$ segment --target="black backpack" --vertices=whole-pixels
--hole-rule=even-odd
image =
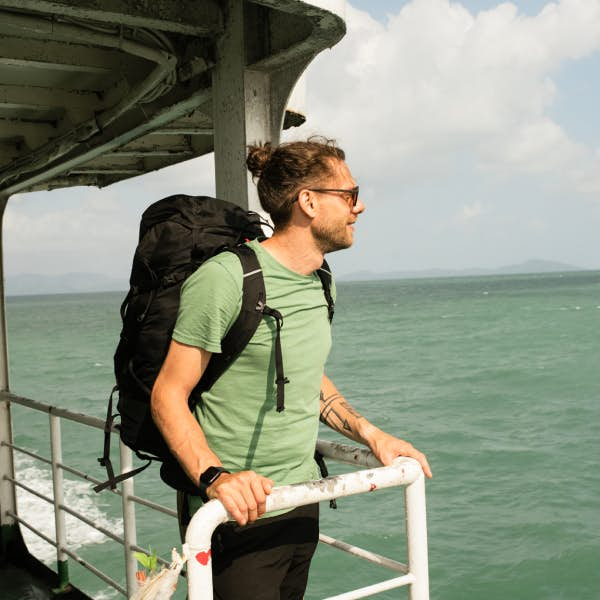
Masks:
[[[114,357],[116,384],[109,398],[105,430],[103,456],[97,460],[107,469],[108,480],[93,489],[98,492],[108,487],[115,489],[117,483],[142,471],[153,461],[161,461],[161,478],[173,488],[195,495],[199,491],[173,457],[152,419],[150,412],[150,394],[167,352],[178,311],[181,285],[203,262],[220,251],[232,251],[239,257],[244,275],[240,314],[222,341],[222,353],[213,355],[201,380],[190,396],[189,406],[192,411],[203,392],[210,388],[247,345],[264,315],[275,319],[277,326],[275,345],[277,396],[277,411],[283,411],[285,379],[279,334],[284,320],[278,311],[267,306],[264,282],[261,269],[255,254],[244,242],[263,236],[260,217],[231,203],[208,197],[175,195],[152,204],[142,215],[138,245],[134,255],[129,291],[121,306],[122,332]],[[121,440],[147,464],[115,477],[110,457],[110,433],[116,416],[121,418],[119,429]],[[329,319],[333,317],[333,301],[330,293],[331,275],[326,262],[318,271],[329,308]],[[113,414],[113,394],[118,391],[117,414]]]

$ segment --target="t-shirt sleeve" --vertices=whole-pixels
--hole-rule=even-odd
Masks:
[[[182,287],[179,311],[172,338],[181,343],[202,348],[213,353],[221,353],[221,341],[238,316],[241,307],[242,287],[242,270],[240,265],[227,260],[218,260],[212,259],[205,263],[185,281]]]

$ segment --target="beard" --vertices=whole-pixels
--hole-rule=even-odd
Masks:
[[[347,248],[351,246],[353,242],[353,237],[351,232],[348,228],[348,222],[344,222],[339,224],[332,223],[318,227],[313,227],[313,236],[319,250],[324,254]]]

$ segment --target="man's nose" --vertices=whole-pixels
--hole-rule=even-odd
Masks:
[[[355,206],[352,208],[352,212],[359,214],[365,211],[365,206],[361,199],[359,198]]]

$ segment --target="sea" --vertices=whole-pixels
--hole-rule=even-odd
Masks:
[[[590,600],[600,598],[600,271],[339,283],[333,331],[334,343],[326,371],[351,403],[378,426],[408,440],[427,454],[434,476],[426,485],[431,599],[448,600]],[[7,298],[11,388],[15,394],[103,418],[113,381],[112,358],[120,329],[119,308],[123,292],[72,295],[12,297]],[[323,533],[405,562],[406,546],[402,488],[339,500],[337,511],[321,506]],[[390,572],[325,546],[318,549],[305,599],[324,598],[395,576]],[[123,583],[123,547],[69,516],[69,548]],[[121,529],[120,498],[106,491],[96,495],[88,482],[66,477],[66,504],[112,532]],[[64,462],[102,479],[104,474],[97,461],[102,449],[102,432],[65,421],[62,426]],[[180,547],[175,520],[138,506],[138,543],[168,557],[172,547]],[[49,456],[48,415],[12,406],[14,434],[17,445]],[[53,515],[47,503],[19,489],[19,513],[48,535],[53,535]],[[53,492],[47,466],[20,454],[15,462],[19,478],[49,496]],[[161,484],[153,467],[136,478],[136,493],[173,507],[173,494]],[[72,560],[71,578],[94,598],[104,600],[121,596]],[[54,564],[55,550],[26,530],[28,547],[50,566]],[[381,599],[407,598],[406,588],[378,594]],[[324,429],[321,437],[336,440],[336,435]],[[175,598],[185,598],[184,581]],[[350,468],[330,465],[334,474]]]

